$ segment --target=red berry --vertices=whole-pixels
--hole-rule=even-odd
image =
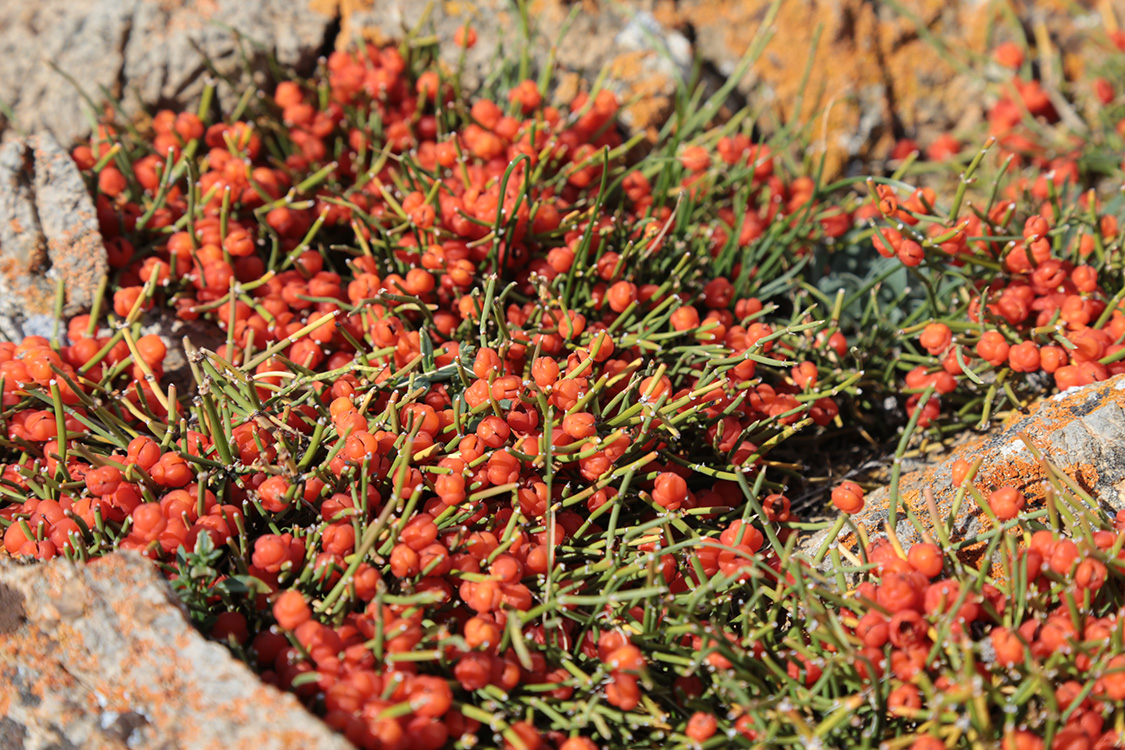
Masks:
[[[279,625],[286,630],[295,630],[303,624],[311,620],[312,613],[304,597],[300,592],[291,589],[283,592],[278,596],[273,605],[273,614]]]
[[[988,499],[989,507],[999,520],[1005,521],[1017,518],[1026,501],[1025,496],[1012,486],[1006,486],[991,493]]]
[[[652,496],[656,503],[668,510],[679,510],[687,496],[688,490],[686,481],[680,475],[670,472],[663,472],[657,476]]]
[[[859,485],[851,481],[846,481],[833,488],[831,495],[832,503],[842,512],[850,515],[858,513],[864,508],[864,492]]]

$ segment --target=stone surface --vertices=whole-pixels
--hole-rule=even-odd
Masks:
[[[70,157],[48,133],[8,142],[0,147],[0,332],[10,336],[20,336],[24,333],[49,333],[58,279],[63,279],[65,294],[64,314],[73,316],[91,305],[100,280],[107,270],[104,246],[98,227],[94,206],[81,175]]]
[[[622,121],[631,131],[647,131],[652,137],[671,111],[676,80],[690,75],[693,58],[692,45],[680,30],[662,25],[652,13],[656,5],[648,0],[632,0],[623,3],[585,2],[576,3],[563,0],[532,0],[528,4],[528,20],[538,38],[528,51],[533,68],[546,65],[551,58],[557,65],[555,100],[566,103],[577,91],[581,80],[593,81],[603,70],[607,73],[604,84],[616,92],[623,101]],[[516,61],[524,49],[519,28],[521,21],[513,3],[506,0],[482,0],[428,4],[406,0],[314,0],[314,6],[326,13],[339,12],[342,24],[336,47],[343,48],[360,38],[380,44],[400,39],[416,28],[424,35],[432,33],[441,41],[440,54],[451,70],[462,64],[467,86],[474,87],[487,80],[497,56]],[[453,42],[457,30],[467,23],[477,32],[477,44],[461,57],[462,50]]]
[[[1004,485],[1014,485],[1029,498],[1025,511],[1043,507],[1046,490],[1050,487],[1047,470],[1028,448],[1020,436],[1025,435],[1046,460],[1070,477],[1110,515],[1125,507],[1125,376],[1118,376],[1104,382],[1070,390],[1039,401],[1025,414],[1015,414],[998,428],[957,448],[948,459],[927,469],[910,472],[901,477],[895,534],[905,550],[922,538],[908,518],[906,508],[929,533],[934,528],[923,490],[931,488],[940,519],[949,517],[957,490],[952,485],[952,464],[960,458],[970,462],[979,457],[984,458],[974,483],[983,496]],[[958,552],[962,561],[980,567],[986,544],[972,541],[991,527],[991,522],[971,496],[966,495],[954,519],[952,538],[969,542]],[[872,540],[885,536],[891,497],[887,487],[868,494],[863,511],[851,518]],[[812,554],[821,547],[828,531],[802,538],[799,545],[802,551]],[[857,551],[856,534],[846,530],[838,540],[846,549]]]
[[[247,84],[237,29],[244,39],[242,46],[251,70],[265,71],[267,54],[273,53],[281,64],[310,70],[335,21],[334,16],[312,10],[306,1],[274,2],[247,0],[41,0],[31,3],[16,2],[0,3],[0,98],[16,115],[11,132],[51,131],[65,145],[89,132],[87,121],[82,115],[82,95],[62,73],[69,75],[93,101],[102,100],[102,89],[118,97],[129,114],[145,107],[185,104],[194,101],[203,90],[208,58],[220,75]],[[232,89],[224,83],[219,88],[220,99],[233,104]],[[0,114],[0,131],[5,129],[4,117]]]
[[[886,159],[897,140],[910,137],[924,147],[943,132],[965,137],[983,119],[987,105],[986,81],[1001,82],[1010,74],[984,59],[993,45],[1007,39],[989,36],[1011,25],[1002,7],[978,0],[900,0],[894,4],[861,0],[785,0],[768,31],[772,32],[763,54],[738,82],[734,105],[749,104],[759,115],[755,123],[764,133],[794,121],[805,127],[813,147],[826,153],[826,177]],[[653,137],[671,110],[677,79],[687,79],[697,55],[704,84],[713,90],[733,75],[767,19],[772,0],[529,0],[529,20],[541,37],[530,53],[538,64],[553,56],[560,67],[560,100],[577,89],[579,78],[594,79],[604,70],[607,82],[626,102],[622,118],[628,129]],[[1106,54],[1091,34],[1125,19],[1125,0],[1068,3],[1058,0],[1017,0],[1009,5],[1036,44],[1044,85],[1052,90],[1055,53],[1070,79]],[[478,32],[479,44],[464,57],[469,83],[483,79],[486,66],[500,48],[507,57],[518,55],[519,17],[506,0],[465,0],[434,4],[423,32],[433,29],[446,44],[459,26],[468,20]],[[342,16],[338,47],[360,36],[381,42],[399,37],[422,22],[427,3],[404,0],[313,0],[317,7]],[[447,43],[441,51],[449,65],[456,65],[460,50]],[[976,56],[972,73],[964,68]]]
[[[1125,19],[1125,1],[1109,0],[1069,3],[1058,0],[1017,0],[1003,4],[966,0],[900,0],[890,3],[861,0],[787,0],[781,4],[765,53],[740,81],[738,89],[752,104],[765,103],[765,109],[784,122],[795,120],[808,127],[813,147],[825,150],[828,175],[886,158],[897,140],[910,137],[924,147],[945,131],[961,137],[982,120],[990,101],[982,78],[999,82],[1011,74],[982,59],[1013,28],[1008,13],[1014,13],[1037,46],[1045,86],[1051,88],[1049,56],[1058,54],[1069,77],[1074,78],[1087,63],[1103,60],[1107,50],[1094,40],[1094,33]],[[771,0],[671,0],[658,3],[657,18],[669,28],[691,28],[699,54],[720,76],[732,75],[767,15]],[[806,82],[805,73],[811,59],[813,66]],[[972,74],[963,68],[972,63]]]
[[[45,750],[49,748],[218,750],[222,748],[253,748],[257,750],[349,750],[352,746],[305,711],[294,696],[264,684],[222,646],[206,641],[191,627],[175,597],[151,563],[138,555],[117,553],[88,565],[74,565],[60,559],[41,565],[0,564],[0,726],[0,749]]]
[[[451,69],[460,64],[461,50],[451,43],[457,29],[468,21],[478,33],[478,44],[463,56],[467,85],[486,82],[497,54],[514,61],[521,53],[520,15],[513,0],[297,0],[285,3],[262,0],[47,0],[0,5],[0,99],[13,109],[20,129],[53,131],[65,145],[89,130],[80,112],[81,95],[47,60],[71,75],[96,100],[102,88],[122,98],[127,111],[194,102],[206,77],[205,52],[220,74],[243,84],[247,79],[235,27],[249,40],[244,46],[259,85],[271,51],[282,64],[309,70],[319,53],[364,39],[381,43],[403,39],[412,29],[442,40],[441,57]],[[906,0],[879,4],[868,0],[785,0],[773,22],[771,39],[755,65],[738,82],[735,105],[750,104],[762,132],[795,121],[804,126],[814,149],[826,151],[826,177],[886,159],[896,140],[910,137],[924,147],[945,131],[967,138],[990,102],[985,81],[1001,82],[1008,74],[983,58],[1011,27],[1003,7],[979,0]],[[528,53],[537,66],[552,58],[559,64],[557,98],[565,102],[583,80],[592,81],[601,73],[626,104],[621,118],[629,129],[653,137],[673,107],[677,79],[688,78],[697,55],[704,84],[713,90],[732,75],[766,19],[771,0],[528,0],[528,22],[540,35]],[[1070,79],[1106,55],[1095,34],[1125,19],[1125,0],[1014,0],[1009,5],[1034,43],[1047,90],[1057,89],[1055,55]],[[229,106],[233,89],[223,82],[219,98]],[[964,71],[975,55],[974,73]]]

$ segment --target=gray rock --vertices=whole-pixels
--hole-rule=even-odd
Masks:
[[[152,563],[134,553],[118,553],[88,565],[74,565],[59,558],[42,566],[0,562],[0,705],[7,707],[0,723],[0,750],[70,748],[210,750],[214,748],[254,748],[258,750],[351,750],[351,744],[305,711],[294,696],[264,684],[221,645],[207,641],[191,627],[177,600]]]
[[[82,95],[62,73],[69,75],[94,102],[101,102],[104,90],[121,99],[127,116],[146,107],[180,105],[193,101],[203,89],[209,59],[219,74],[243,84],[260,81],[246,81],[245,64],[258,74],[266,69],[268,55],[274,55],[280,64],[310,70],[334,22],[333,14],[315,11],[308,2],[270,2],[239,0],[43,0],[33,3],[0,3],[0,98],[16,115],[5,136],[23,132],[51,131],[65,146],[90,132]],[[219,86],[219,98],[229,106],[235,94],[226,84]],[[5,118],[0,115],[0,131],[5,131]]]
[[[693,49],[690,41],[679,31],[664,28],[651,13],[644,11],[636,13],[613,39],[619,49],[637,51],[653,50],[662,53],[658,60],[654,63],[653,68],[667,76],[687,80],[690,75],[693,62]]]
[[[402,40],[411,30],[438,37],[443,61],[452,67],[463,65],[465,85],[471,89],[488,82],[498,56],[515,61],[524,51],[519,12],[512,0],[481,0],[475,3],[429,3],[413,0],[369,0],[363,3],[317,0],[288,3],[251,0],[44,0],[31,4],[0,4],[0,102],[14,113],[14,122],[7,122],[0,106],[0,137],[11,138],[20,133],[50,131],[66,146],[90,133],[91,103],[99,107],[107,94],[119,99],[126,117],[158,107],[193,107],[211,74],[208,61],[220,78],[217,91],[220,103],[228,110],[245,85],[264,85],[271,54],[282,66],[310,72],[318,54],[331,46],[344,47],[364,38],[382,42]],[[536,67],[554,57],[564,104],[577,90],[577,75],[590,80],[607,69],[607,82],[627,103],[621,118],[628,128],[641,131],[655,127],[669,110],[676,80],[690,73],[694,50],[688,36],[661,23],[652,12],[656,5],[650,0],[605,5],[596,12],[573,13],[571,4],[554,0],[537,7],[529,22],[539,37],[528,51]],[[466,21],[477,31],[478,44],[465,52],[451,41]]]
[[[100,279],[107,271],[104,243],[99,231],[94,206],[81,175],[69,156],[50,135],[43,134],[9,142],[0,147],[0,332],[12,339],[32,332],[42,334],[52,328],[56,285],[61,278],[64,286],[64,314],[70,316],[90,308]]]
[[[1046,460],[1073,480],[1097,505],[1101,511],[1112,516],[1125,505],[1125,376],[1117,376],[1107,381],[1069,390],[1038,401],[1024,414],[1017,414],[1002,425],[956,449],[944,462],[902,475],[897,498],[884,487],[867,494],[864,509],[850,520],[864,528],[870,540],[885,536],[891,502],[898,503],[896,534],[904,550],[923,538],[905,513],[907,508],[932,538],[938,539],[925,499],[925,489],[932,491],[939,518],[947,518],[952,511],[957,488],[952,487],[952,464],[960,458],[970,462],[983,458],[974,483],[983,496],[1005,485],[1013,485],[1028,497],[1027,510],[1041,507],[1049,484],[1047,471],[1020,437],[1024,435]],[[991,521],[971,496],[966,495],[954,519],[951,537],[962,543],[958,554],[965,563],[981,565],[985,545],[978,537],[991,528]],[[797,547],[811,556],[826,542],[827,530],[802,538]],[[838,541],[850,550],[858,551],[856,536],[845,528]]]
[[[527,20],[534,40],[528,52],[532,64],[531,75],[552,61],[556,68],[552,79],[556,103],[567,104],[579,90],[580,80],[591,82],[606,72],[602,83],[617,94],[624,105],[619,115],[627,131],[655,133],[671,110],[677,80],[689,77],[695,53],[688,36],[661,23],[654,14],[656,4],[650,0],[598,4],[596,10],[561,0],[550,0],[537,4]],[[428,3],[409,0],[370,0],[361,8],[345,3],[340,43],[345,45],[357,39],[371,39],[377,43],[401,39],[415,28],[423,36],[433,34],[439,41],[440,58],[452,68],[462,67],[464,84],[471,89],[489,81],[499,57],[511,62],[518,60],[524,50],[520,16],[513,0],[480,0],[474,3],[434,3],[426,16]],[[465,52],[452,42],[458,30],[467,23],[477,32],[477,44]]]
[[[470,4],[453,4],[447,9],[443,3],[434,3],[427,16],[427,2],[405,2],[401,0],[372,0],[360,6],[351,8],[345,17],[338,46],[345,47],[359,40],[372,39],[378,43],[402,39],[415,28],[423,35],[433,33],[439,38],[441,59],[450,66],[462,66],[466,86],[475,87],[482,83],[500,48],[509,59],[517,59],[521,49],[518,45],[519,36],[511,32],[516,18],[510,11],[511,5],[504,0],[484,0]],[[477,43],[470,49],[464,51],[453,43],[456,32],[468,22],[477,35]]]

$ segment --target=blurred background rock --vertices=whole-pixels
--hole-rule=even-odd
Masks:
[[[210,73],[242,85],[249,72],[260,86],[269,85],[269,59],[308,73],[320,57],[359,38],[382,42],[402,38],[411,28],[447,40],[467,21],[478,33],[478,44],[466,54],[467,81],[479,80],[494,54],[519,54],[521,13],[514,0],[287,0],[42,0],[34,3],[0,3],[0,133],[6,140],[27,132],[50,131],[64,148],[89,131],[91,121],[76,114],[88,108],[75,83],[94,101],[107,94],[119,99],[129,115],[193,103]],[[986,111],[980,72],[989,50],[1004,39],[994,38],[999,27],[1019,28],[1037,51],[1045,86],[1073,77],[1106,53],[1085,38],[1091,29],[1115,31],[1125,15],[1125,0],[784,0],[763,54],[736,83],[735,104],[750,103],[762,128],[802,125],[814,152],[824,151],[826,176],[855,172],[889,157],[896,144],[908,139],[924,147],[940,134],[972,128]],[[603,71],[627,104],[623,122],[653,138],[672,107],[677,76],[714,88],[728,81],[768,14],[770,0],[527,0],[525,11],[535,36],[529,52],[538,64],[553,58],[560,67],[555,96],[564,100]],[[220,104],[232,105],[234,86],[220,86]],[[456,64],[456,45],[441,46],[451,65]]]

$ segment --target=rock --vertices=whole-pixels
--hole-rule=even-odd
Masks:
[[[609,77],[625,104],[621,117],[622,123],[633,132],[644,132],[649,141],[655,141],[660,127],[673,111],[677,85],[690,79],[694,53],[691,43],[680,31],[665,28],[649,12],[637,12],[614,38],[613,48],[618,51],[610,62],[608,68]]]
[[[9,142],[0,147],[0,331],[10,338],[20,338],[26,333],[51,334],[57,283],[62,280],[65,293],[64,314],[70,316],[89,308],[93,301],[100,279],[108,271],[103,240],[99,232],[95,209],[82,177],[73,161],[50,135],[43,134]]]
[[[769,116],[780,122],[795,120],[813,126],[809,134],[814,148],[827,150],[826,171],[837,174],[850,159],[886,154],[897,138],[917,132],[920,103],[937,108],[938,127],[949,128],[971,100],[980,101],[965,90],[971,76],[953,85],[958,71],[916,31],[915,24],[886,4],[869,3],[862,0],[809,0],[782,3],[764,53],[739,83],[739,91],[749,99],[771,103]],[[694,27],[698,49],[721,76],[732,75],[761,27],[771,4],[768,0],[686,0],[665,16],[668,23]],[[956,44],[966,43],[976,52],[982,51],[986,4],[970,2],[932,2],[928,0],[906,0],[900,5],[926,29],[935,31]],[[807,81],[803,80],[811,59],[813,65]]]
[[[952,513],[956,489],[952,485],[952,464],[960,458],[970,462],[981,456],[983,460],[974,483],[983,496],[1004,485],[1014,485],[1029,498],[1025,511],[1042,507],[1049,486],[1047,470],[1020,439],[1023,434],[1041,455],[1078,484],[1103,510],[1112,515],[1125,506],[1125,375],[1091,385],[1066,391],[1034,403],[1026,414],[1016,414],[996,429],[957,448],[948,459],[929,468],[904,474],[900,480],[895,534],[905,550],[923,538],[907,515],[907,510],[933,538],[937,538],[924,494],[926,487],[932,490],[939,518],[945,519]],[[962,562],[978,567],[986,562],[982,558],[987,544],[978,538],[993,525],[971,495],[966,495],[955,517],[951,537],[966,542],[957,553]],[[891,497],[887,487],[868,494],[863,511],[851,518],[854,523],[863,527],[870,540],[885,536]],[[799,550],[812,555],[825,543],[826,530],[800,540]],[[848,550],[858,551],[855,534],[846,529],[837,540]]]
[[[605,82],[623,100],[622,122],[633,132],[645,132],[652,138],[671,110],[677,79],[689,77],[693,59],[691,43],[680,31],[663,26],[651,12],[654,3],[640,0],[619,4],[588,2],[577,4],[563,0],[538,0],[528,4],[529,23],[539,38],[528,51],[534,68],[546,65],[552,56],[558,67],[555,78],[556,102],[567,103],[579,89],[581,80],[592,81],[605,69]],[[465,84],[472,89],[488,79],[498,56],[515,61],[523,51],[519,16],[512,3],[502,0],[433,4],[427,17],[428,3],[399,0],[317,0],[315,6],[329,13],[334,9],[341,14],[341,30],[336,43],[341,49],[360,37],[379,44],[401,39],[414,28],[424,35],[434,33],[439,40],[442,59],[451,69],[463,65]],[[477,44],[461,58],[461,49],[453,43],[455,33],[467,23],[477,32]]]
[[[956,136],[980,123],[992,100],[986,95],[985,78],[998,82],[1010,75],[994,65],[972,63],[972,55],[985,56],[1013,26],[994,4],[975,0],[901,0],[895,3],[875,3],[864,0],[787,0],[781,3],[765,52],[737,85],[742,96],[768,110],[758,124],[765,131],[792,120],[808,126],[813,147],[826,152],[825,177],[887,158],[897,139],[910,137],[924,147],[940,134],[951,132]],[[1125,2],[1118,0],[1096,3],[1032,2],[1025,0],[1009,4],[1038,49],[1041,70],[1052,71],[1046,56],[1058,54],[1069,79],[1073,80],[1085,66],[1105,58],[1104,46],[1094,42],[1092,29],[1117,28],[1117,18],[1125,18]],[[690,30],[703,63],[723,78],[731,75],[759,31],[772,0],[666,0],[657,4],[656,17],[666,28]],[[813,64],[807,82],[804,77],[811,58]]]
[[[851,0],[790,0],[781,3],[763,54],[738,82],[734,105],[749,103],[760,113],[754,124],[765,134],[795,121],[808,127],[813,148],[826,151],[825,178],[886,159],[898,139],[914,138],[923,148],[943,133],[965,134],[982,121],[989,100],[986,82],[1003,80],[1008,74],[993,64],[966,65],[972,55],[984,56],[1001,38],[990,38],[991,29],[1005,28],[994,5],[976,0],[903,0],[896,4]],[[535,0],[527,4],[530,23],[541,35],[530,51],[534,63],[543,64],[552,54],[559,67],[559,100],[565,103],[583,78],[590,82],[604,70],[607,82],[626,102],[621,119],[629,130],[653,137],[672,110],[678,78],[688,78],[696,55],[700,59],[704,82],[712,91],[737,72],[739,64],[767,18],[773,0],[628,0],[624,2]],[[508,60],[519,56],[519,15],[503,0],[436,3],[427,19],[427,3],[398,0],[316,0],[317,8],[341,14],[342,30],[336,45],[343,46],[360,36],[378,42],[402,38],[407,30],[433,31],[442,42],[441,54],[450,67],[457,66],[460,50],[450,43],[457,28],[468,21],[478,33],[478,45],[464,56],[469,86],[486,79],[498,49]],[[1079,5],[1053,1],[1012,3],[1014,11],[1033,38],[1046,86],[1057,87],[1058,81],[1047,80],[1056,66],[1047,59],[1056,53],[1069,80],[1105,52],[1091,41],[1091,28],[1116,28],[1116,16],[1125,15],[1125,0]]]
[[[192,628],[175,597],[152,563],[136,554],[117,553],[84,566],[59,559],[39,566],[0,562],[0,717],[0,749],[43,750],[50,748],[211,750],[215,748],[254,748],[258,750],[351,750],[351,744],[306,712],[294,696],[266,685],[219,644],[208,642]]]
[[[90,99],[101,101],[102,89],[121,99],[127,115],[155,106],[182,106],[197,99],[204,86],[210,60],[219,75],[247,84],[239,36],[251,70],[265,72],[269,55],[274,55],[280,64],[309,72],[333,27],[335,17],[311,9],[306,2],[279,3],[243,0],[44,0],[34,3],[0,3],[0,99],[15,112],[15,130],[52,132],[65,146],[89,132],[81,93],[48,62],[80,82]],[[219,98],[229,108],[236,93],[225,84],[219,87]],[[0,116],[0,131],[4,130],[4,118]]]
[[[65,145],[89,132],[78,91],[47,60],[81,81],[94,101],[101,99],[100,87],[122,98],[127,115],[146,108],[194,104],[208,72],[205,54],[219,73],[241,85],[248,83],[235,29],[241,32],[255,84],[262,85],[270,52],[283,64],[307,72],[320,52],[365,38],[378,43],[402,40],[412,29],[441,40],[440,54],[450,68],[463,64],[469,88],[487,81],[497,55],[516,61],[522,51],[519,12],[510,0],[464,0],[430,3],[419,0],[304,0],[290,4],[256,0],[45,0],[0,7],[0,100],[15,111],[17,128],[27,131],[50,130]],[[994,28],[1007,28],[994,4],[971,0],[903,0],[895,4],[853,0],[788,0],[782,3],[763,55],[738,83],[738,95],[761,112],[754,124],[765,133],[793,120],[808,126],[813,147],[826,150],[825,178],[887,157],[896,140],[909,136],[925,147],[941,133],[962,134],[980,122],[988,102],[984,78],[1000,81],[1007,75],[993,64],[967,73],[962,62],[1004,39],[989,37]],[[653,137],[673,107],[677,78],[687,77],[698,54],[705,83],[713,88],[731,76],[766,18],[772,0],[528,0],[528,20],[540,36],[528,51],[537,66],[555,57],[561,102],[601,73],[627,104],[621,116],[628,129]],[[1067,78],[1073,80],[1086,66],[1101,65],[1105,47],[1092,41],[1092,29],[1114,28],[1125,15],[1125,0],[1077,3],[1019,0],[1010,4],[1036,46],[1045,85],[1053,89],[1056,53]],[[452,37],[468,21],[478,33],[478,44],[462,56]],[[218,88],[221,102],[229,108],[235,92],[225,83]],[[803,78],[811,57],[815,64],[807,81]]]
[[[336,39],[336,49],[348,49],[358,40],[365,40],[380,45],[400,41],[416,30],[420,36],[435,35],[440,41],[441,60],[453,70],[461,63],[466,85],[474,88],[482,83],[495,61],[498,50],[509,59],[517,59],[523,48],[518,45],[519,37],[512,33],[519,19],[512,13],[512,5],[502,0],[477,0],[473,2],[447,3],[406,2],[402,0],[313,0],[313,7],[326,14],[339,14],[341,19],[340,32]],[[477,34],[477,44],[463,52],[453,41],[457,30],[468,23]]]

